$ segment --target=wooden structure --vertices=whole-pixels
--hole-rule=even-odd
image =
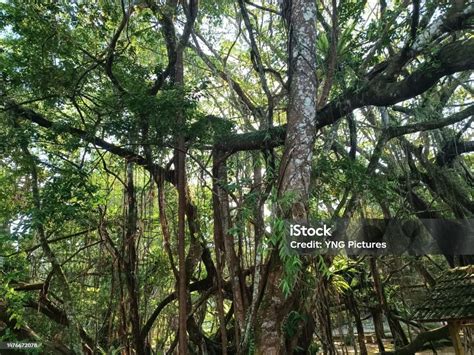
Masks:
[[[414,319],[424,322],[447,322],[450,334],[456,354],[465,354],[464,348],[461,342],[460,333],[460,328],[471,328],[474,324],[474,265],[455,268],[446,271],[437,279],[436,284],[430,291],[428,297],[417,309],[414,315]]]

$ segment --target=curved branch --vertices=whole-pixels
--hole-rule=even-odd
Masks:
[[[265,72],[259,49],[257,45],[248,13],[245,4],[244,0],[238,0],[239,8],[247,30],[250,42],[251,48],[251,57],[254,70],[258,73],[261,85],[265,94],[267,98],[268,104],[268,115],[266,123],[268,127],[272,126],[272,120],[273,102],[271,93],[266,79]]]
[[[113,154],[123,158],[128,162],[132,162],[144,167],[153,174],[163,174],[165,180],[175,185],[174,171],[168,171],[156,164],[148,162],[146,158],[129,150],[110,143],[103,139],[95,136],[88,132],[74,127],[62,125],[59,127],[53,122],[47,119],[41,114],[31,109],[20,106],[13,101],[10,100],[5,103],[5,109],[15,115],[16,117],[25,119],[45,128],[62,133],[67,133],[77,137],[87,142],[95,145]]]
[[[474,141],[466,141],[468,142],[462,141],[452,140],[446,144],[444,148],[437,154],[436,158],[436,162],[439,166],[443,166],[448,164],[452,162],[456,157],[462,154],[474,151]]]
[[[441,128],[461,121],[468,118],[474,114],[474,105],[472,105],[466,109],[452,115],[446,118],[431,121],[421,122],[403,126],[397,127],[391,127],[387,128],[387,134],[392,138],[398,137],[403,135],[422,131],[426,131]]]
[[[251,6],[260,10],[265,11],[281,16],[281,15],[280,11],[273,9],[267,6],[263,6],[252,2],[248,0],[245,0],[245,3]]]
[[[64,326],[69,327],[70,323],[67,315],[64,310],[59,308],[52,303],[46,298],[42,297],[39,301],[28,300],[23,306],[34,309],[40,312],[44,315],[58,324]],[[84,328],[80,327],[79,331],[79,335],[82,342],[92,349],[95,348],[94,344],[94,340],[88,335]],[[0,311],[1,309],[1,303],[0,305]]]
[[[474,16],[474,4],[470,3],[463,11],[453,13],[447,17],[443,19],[439,19],[435,21],[430,25],[417,37],[412,46],[411,55],[413,55],[417,53],[427,46],[430,43],[443,34],[443,33],[450,32],[461,29],[466,26],[470,18]]]
[[[186,18],[186,22],[180,39],[178,45],[178,50],[183,50],[186,46],[189,40],[190,35],[191,35],[198,11],[198,6],[199,2],[196,0],[189,0],[189,5],[185,7],[185,2],[183,2],[183,6],[185,10]]]
[[[423,93],[433,86],[441,78],[455,73],[474,69],[474,39],[455,42],[445,46],[428,62],[403,80],[398,82],[388,82],[377,76],[364,84],[359,83],[318,111],[316,115],[316,128],[319,129],[332,124],[342,117],[361,107],[372,105],[377,106],[389,106],[415,97]],[[272,147],[283,145],[286,127],[282,125],[271,129],[223,137],[222,142],[216,142],[216,147],[232,153],[240,151],[265,149],[268,144]],[[416,129],[423,130],[435,129],[450,124],[442,120],[429,123],[411,125],[406,130],[415,130],[404,134],[416,132]],[[455,123],[459,117],[453,115],[451,118]],[[470,111],[462,111],[463,115]]]
[[[377,76],[372,80],[365,83],[359,83],[355,85],[344,94],[327,105],[317,113],[317,129],[331,124],[347,114],[358,108],[369,105],[378,106],[388,106],[416,97],[431,88],[441,77],[463,71],[474,69],[474,39],[470,39],[465,41],[459,41],[449,44],[444,47],[429,61],[404,79],[398,82],[392,82],[386,81],[383,77]]]
[[[230,87],[248,109],[251,112],[258,117],[258,112],[256,106],[252,100],[245,92],[237,81],[232,78],[229,74],[224,71],[219,69],[204,52],[201,48],[197,39],[198,39],[208,46],[212,52],[212,49],[201,35],[195,31],[193,34],[194,45],[188,44],[188,46],[194,50],[202,60],[209,68],[213,72],[226,82],[228,82]]]
[[[157,306],[146,322],[142,329],[141,334],[142,338],[146,337],[150,331],[154,323],[161,312],[166,306],[177,298],[176,292],[173,292],[163,299]],[[208,274],[206,278],[195,282],[189,285],[189,292],[200,291],[204,291],[208,290],[213,289],[214,292],[217,291],[217,287],[214,287],[215,273],[215,268],[212,274]],[[223,290],[230,295],[231,291],[231,285],[229,280],[223,284]],[[252,273],[254,270],[251,268],[243,271],[243,275],[246,276]]]
[[[117,43],[123,31],[126,26],[131,15],[133,11],[133,6],[130,6],[127,12],[125,12],[116,32],[115,33],[108,47],[106,60],[105,61],[105,70],[107,75],[111,81],[120,93],[125,93],[125,89],[123,88],[118,80],[115,76],[112,69],[114,60],[114,54]]]
[[[148,319],[143,327],[141,331],[141,335],[142,339],[146,338],[154,323],[157,318],[161,312],[166,306],[177,298],[176,292],[173,292],[163,299],[158,305]],[[211,288],[213,284],[212,275],[202,280],[194,282],[195,283],[190,284],[189,288],[189,292],[198,291],[203,291]]]

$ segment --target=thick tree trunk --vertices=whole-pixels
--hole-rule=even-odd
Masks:
[[[284,336],[282,332],[282,325],[288,309],[284,296],[280,288],[281,279],[283,274],[282,265],[275,252],[272,256],[270,263],[270,270],[268,274],[267,284],[259,310],[258,309],[255,333],[256,337],[256,354],[263,354],[276,355],[285,353],[284,348]]]
[[[312,157],[315,134],[316,97],[317,87],[315,72],[316,59],[315,54],[316,28],[315,24],[316,10],[314,1],[308,0],[285,1],[289,7],[287,17],[287,21],[289,25],[289,102],[287,112],[287,133],[285,141],[285,149],[280,168],[279,179],[279,187],[278,191],[280,196],[291,194],[294,200],[290,211],[283,211],[284,217],[289,217],[298,220],[307,220],[307,204],[310,182]]]
[[[315,136],[316,95],[317,91],[317,85],[315,73],[316,57],[315,47],[316,37],[316,3],[312,0],[283,1],[283,10],[289,33],[289,102],[287,112],[287,133],[285,141],[285,149],[280,168],[278,192],[279,197],[291,198],[291,206],[279,210],[279,217],[306,223],[308,214],[308,200],[310,184],[312,155]],[[258,354],[279,354],[284,353],[284,334],[282,334],[282,326],[291,302],[285,298],[280,288],[280,284],[283,276],[283,267],[277,251],[273,251],[270,263],[266,288],[257,318],[258,329],[256,329],[256,348]]]

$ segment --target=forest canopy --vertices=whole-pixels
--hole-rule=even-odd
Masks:
[[[442,248],[474,236],[456,233],[456,228],[440,232],[428,231],[442,250],[436,255],[301,255],[289,252],[285,239],[287,222],[345,219],[404,219],[423,229],[422,219],[470,220],[474,214],[473,135],[474,4],[461,0],[240,0],[0,1],[0,342],[25,341],[41,344],[38,353],[65,354],[284,354],[347,353],[348,347],[363,354],[378,353],[410,354],[426,346],[443,346],[441,340],[450,336],[441,322],[425,324],[414,318],[416,307],[446,270],[473,264],[474,256],[449,253]],[[463,340],[467,349],[469,332],[465,329]]]

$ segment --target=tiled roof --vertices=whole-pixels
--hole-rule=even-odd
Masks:
[[[474,319],[474,265],[464,267],[460,267],[447,270],[437,281],[435,287],[430,290],[426,300],[417,308],[413,318],[422,321],[434,321],[463,320]]]

